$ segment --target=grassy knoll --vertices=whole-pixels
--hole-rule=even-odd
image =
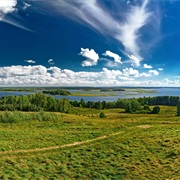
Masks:
[[[175,116],[176,111],[176,107],[161,106],[161,113],[157,115],[147,114],[126,114],[122,109],[115,109],[103,110],[108,118],[100,119],[99,116],[100,110],[75,108],[71,114],[66,114],[56,113],[57,120],[46,120],[25,118],[21,120],[11,123],[0,123],[0,179],[83,179],[142,179],[180,179],[180,122],[180,118]],[[38,117],[37,115],[31,116],[35,113],[24,113],[24,116]],[[82,142],[75,144],[73,142]]]

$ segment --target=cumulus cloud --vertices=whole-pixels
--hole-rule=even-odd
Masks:
[[[81,48],[81,52],[78,54],[86,58],[87,59],[83,61],[81,65],[84,67],[87,66],[93,66],[97,65],[99,59],[99,55],[93,50],[95,49],[91,49],[85,48],[87,49]]]
[[[49,59],[48,62],[49,64],[53,65],[54,64],[54,60],[53,59]]]
[[[114,53],[110,51],[106,51],[106,52],[102,54],[105,56],[107,56],[113,58],[115,63],[119,63],[122,64],[121,59],[121,57],[119,55]]]
[[[140,77],[151,77],[153,75],[150,73],[144,73],[144,72],[140,74]]]
[[[33,60],[25,60],[25,62],[34,64],[35,63],[37,62]]]
[[[163,68],[158,68],[159,71],[163,71]]]
[[[149,73],[151,73],[157,76],[158,74],[159,76],[159,72],[156,70],[149,70]]]
[[[140,60],[142,60],[140,51],[142,50],[143,46],[140,46],[141,36],[141,28],[149,23],[154,14],[147,8],[149,0],[145,0],[141,3],[137,3],[133,5],[130,4],[130,1],[127,1],[126,7],[123,12],[116,11],[116,9],[112,14],[112,9],[106,6],[102,1],[92,0],[87,1],[81,0],[72,1],[62,0],[58,0],[54,1],[49,1],[48,4],[52,6],[56,9],[56,11],[74,20],[84,24],[94,29],[104,35],[108,35],[119,41],[119,43],[123,45],[125,50],[125,54],[133,57],[136,57],[135,64],[139,65]],[[117,1],[116,4],[117,7],[121,7],[122,1]],[[116,3],[112,1],[112,4]]]
[[[155,75],[151,69],[149,73],[141,73],[137,70],[132,68],[126,68],[121,71],[119,70],[109,70],[108,68],[104,68],[98,72],[89,72],[83,71],[75,72],[71,70],[67,69],[61,69],[57,67],[53,66],[49,68],[41,65],[31,65],[25,66],[17,65],[19,66],[14,66],[0,67],[0,85],[3,86],[61,86],[172,86],[180,86],[180,79],[172,80],[166,79],[153,81],[151,80],[140,80],[141,77],[147,77]]]
[[[17,0],[1,0],[0,3],[0,20],[2,20],[6,14],[14,12],[16,9],[15,7],[17,3]]]
[[[132,65],[133,66],[139,67],[140,65],[141,60],[142,62],[142,58],[139,58],[133,55],[128,55],[129,59],[130,58]]]
[[[128,76],[139,77],[139,71],[132,68],[127,68],[123,69],[123,74],[128,77]]]
[[[145,64],[142,66],[146,69],[151,69],[154,68],[150,65]]]

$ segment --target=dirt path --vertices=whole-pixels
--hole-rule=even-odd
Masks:
[[[93,139],[82,141],[72,143],[59,146],[54,146],[42,148],[29,149],[25,150],[12,150],[8,151],[0,152],[0,156],[1,154],[0,158],[15,158],[17,157],[11,154],[26,153],[39,152],[51,150],[55,149],[59,149],[62,148],[75,146],[89,143],[95,141],[107,138],[113,136],[123,133],[123,131],[120,132],[114,133],[109,135],[101,136]]]

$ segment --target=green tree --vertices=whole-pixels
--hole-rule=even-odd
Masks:
[[[85,107],[86,105],[86,104],[83,98],[81,98],[80,103],[81,107]]]
[[[178,101],[177,108],[177,116],[180,116],[180,101]]]
[[[129,100],[129,104],[128,102],[126,109],[124,110],[129,113],[134,113],[141,110],[142,109],[141,104],[135,99]]]
[[[130,113],[132,113],[131,105],[130,101],[128,104],[127,102],[127,105],[125,109],[125,112]]]
[[[104,112],[101,112],[99,115],[100,118],[106,118],[106,116]]]
[[[66,113],[70,111],[72,107],[72,105],[70,104],[68,99],[64,98],[63,98],[59,100],[59,111],[61,112],[65,112]]]
[[[141,104],[135,99],[134,98],[131,102],[131,108],[132,112],[134,112],[138,111],[142,109]]]
[[[102,108],[102,102],[98,101],[97,103],[96,101],[94,105],[95,109],[97,109],[101,110]]]
[[[159,114],[160,112],[160,107],[159,106],[155,106],[152,111],[152,114]]]

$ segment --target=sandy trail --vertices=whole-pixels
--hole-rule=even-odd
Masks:
[[[16,158],[16,156],[12,155],[12,154],[21,153],[26,153],[39,152],[51,150],[55,149],[59,149],[62,148],[75,146],[89,143],[95,141],[107,138],[113,136],[118,135],[124,132],[122,131],[120,132],[119,132],[108,135],[101,136],[96,138],[83,141],[76,142],[68,144],[66,144],[59,146],[53,146],[42,148],[29,149],[25,150],[12,150],[8,151],[0,152],[0,156],[1,154],[0,158]],[[9,156],[10,154],[13,156]]]

